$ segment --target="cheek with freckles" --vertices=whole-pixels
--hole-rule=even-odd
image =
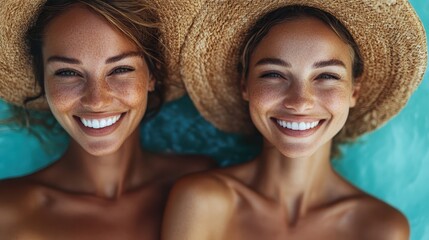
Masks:
[[[82,85],[66,85],[51,83],[52,81],[48,80],[45,85],[46,97],[50,107],[53,112],[62,112],[70,110],[75,104],[79,100],[82,90]]]
[[[271,113],[278,110],[281,106],[280,101],[281,103],[282,96],[281,92],[284,90],[278,87],[274,87],[268,84],[261,84],[256,81],[251,80],[250,78],[246,90],[246,95],[248,99],[249,109],[250,115],[253,123],[258,130],[265,135],[264,132],[269,130],[270,121],[269,117]]]
[[[321,92],[319,95],[319,101],[326,111],[328,111],[331,117],[331,123],[334,128],[335,134],[341,130],[347,120],[351,104],[350,100],[352,95],[352,91],[347,87],[343,88],[333,89],[331,91]]]
[[[109,83],[111,89],[115,89],[115,94],[120,100],[124,105],[136,108],[140,111],[144,112],[146,108],[149,84],[147,79],[143,78],[135,78],[133,79],[128,79],[125,81],[113,81]]]
[[[283,88],[281,86],[270,84],[262,84],[255,81],[250,80],[249,83],[247,90],[247,94],[248,100],[251,105],[257,109],[266,107],[276,103],[277,102],[281,99],[282,95]]]

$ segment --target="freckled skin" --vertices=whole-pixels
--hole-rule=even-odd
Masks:
[[[0,239],[35,240],[57,240],[78,239],[82,240],[135,239],[159,239],[161,220],[168,193],[174,180],[183,175],[213,166],[212,161],[201,157],[163,155],[143,151],[140,146],[138,127],[146,111],[148,91],[153,90],[155,83],[145,61],[141,56],[133,55],[112,62],[106,61],[114,56],[138,51],[137,47],[104,19],[81,5],[73,5],[50,22],[45,28],[45,36],[43,50],[46,97],[51,110],[58,121],[71,137],[71,142],[65,154],[52,165],[29,176],[0,181]],[[122,116],[113,132],[100,136],[94,136],[82,130],[79,117],[96,118],[118,115]],[[58,56],[76,61],[72,63],[51,59]],[[67,77],[57,73],[66,71]],[[114,72],[119,68],[127,72]]]
[[[330,164],[330,150],[333,136],[343,127],[348,115],[349,108],[354,107],[358,94],[358,85],[352,85],[352,74],[350,49],[331,29],[318,19],[307,17],[301,18],[275,25],[257,46],[250,59],[248,79],[243,79],[243,98],[249,102],[249,108],[252,120],[263,136],[264,142],[262,153],[250,162],[224,169],[212,170],[187,176],[175,184],[169,198],[163,223],[162,240],[169,240],[253,240],[268,239],[273,240],[296,239],[302,240],[319,239],[375,240],[386,239],[409,239],[409,229],[407,221],[403,215],[395,209],[363,192],[350,184],[334,172]],[[279,127],[273,118],[291,121],[319,121],[319,126],[308,135],[293,135]],[[328,64],[321,67],[317,63],[334,59],[343,64]],[[275,64],[280,60],[288,64]],[[277,61],[262,61],[269,58]]]
[[[138,56],[127,58],[107,65],[104,60],[127,52],[138,52],[137,47],[111,26],[97,16],[92,16],[93,21],[88,21],[85,28],[80,27],[72,21],[73,17],[80,19],[86,17],[72,16],[73,12],[69,12],[47,25],[45,30],[46,36],[44,43],[43,53],[45,66],[45,82],[46,96],[52,112],[64,128],[86,151],[95,155],[103,154],[117,150],[136,128],[140,122],[146,109],[148,88],[153,89],[154,83],[144,59]],[[127,113],[121,125],[114,133],[103,139],[87,137],[76,125],[76,121],[72,116],[85,116],[94,113]],[[63,68],[73,68],[83,76],[69,79],[56,76],[55,72]],[[60,62],[46,62],[50,56],[65,56],[79,60],[83,64],[71,64]],[[109,75],[116,67],[126,65],[137,69],[130,73]]]
[[[343,42],[328,27],[318,29],[325,38],[314,36],[314,28],[310,25],[305,25],[300,28],[300,35],[294,35],[288,32],[288,25],[280,25],[272,28],[269,34],[262,41],[255,50],[249,64],[254,67],[249,69],[249,78],[243,81],[244,86],[243,98],[249,101],[251,118],[257,128],[265,137],[267,145],[273,145],[286,156],[293,157],[298,157],[303,154],[307,156],[331,140],[343,126],[347,118],[349,109],[355,105],[356,95],[353,89],[351,69],[352,61],[349,52],[349,46]],[[286,119],[301,115],[310,119],[326,119],[327,123],[314,135],[310,138],[298,140],[294,138],[281,137],[280,133],[272,123],[271,117]],[[266,57],[279,58],[292,64],[291,68],[271,64],[257,65],[258,61]],[[313,62],[335,59],[343,61],[347,68],[339,66],[331,66],[323,68],[313,68]],[[332,80],[326,81],[318,80],[319,74],[332,73],[341,77],[341,81]],[[259,76],[271,70],[280,73],[283,77],[263,80]],[[283,34],[289,36],[283,41],[276,41],[276,37]],[[280,138],[284,141],[276,141]]]

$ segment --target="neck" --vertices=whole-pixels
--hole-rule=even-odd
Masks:
[[[304,215],[311,209],[327,203],[332,197],[333,182],[337,179],[336,174],[331,167],[330,162],[330,153],[331,143],[329,142],[323,146],[312,155],[307,157],[297,158],[292,158],[285,156],[274,147],[269,145],[268,143],[264,143],[263,152],[256,161],[257,166],[256,185],[257,190],[261,192],[269,198],[274,200],[279,203],[286,213],[291,224],[295,222],[299,217]]]
[[[118,198],[126,191],[137,187],[143,182],[145,174],[142,173],[143,157],[143,152],[140,146],[139,139],[139,134],[136,130],[124,143],[118,150],[110,154],[101,156],[94,156],[85,151],[78,143],[72,140],[68,149],[61,161],[61,165],[63,169],[62,173],[69,178],[63,178],[66,189],[75,192],[83,192],[100,197],[109,198]]]

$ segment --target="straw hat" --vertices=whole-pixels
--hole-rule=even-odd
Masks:
[[[361,51],[364,64],[360,94],[357,104],[351,111],[343,132],[343,139],[352,139],[381,125],[400,111],[419,84],[425,71],[427,58],[427,49],[425,33],[422,24],[410,4],[403,0],[266,0],[224,0],[220,1],[207,1],[188,33],[188,38],[182,50],[181,61],[181,74],[189,95],[198,109],[205,118],[221,130],[236,132],[247,132],[252,129],[246,103],[241,99],[240,78],[237,71],[240,51],[246,34],[259,18],[267,13],[279,8],[292,5],[303,5],[318,8],[335,16],[351,33]]]
[[[204,4],[205,0],[149,0],[153,2],[158,10],[161,23],[161,42],[163,42],[167,50],[165,53],[166,66],[169,72],[168,74],[166,88],[166,100],[173,100],[183,96],[186,92],[185,88],[180,76],[180,70],[179,66],[180,54],[183,45],[188,31],[193,22],[193,20]]]
[[[37,14],[47,0],[2,0],[0,8],[0,89],[0,97],[10,103],[22,106],[25,98],[29,96],[36,96],[40,91],[40,87],[36,84],[32,68],[31,60],[25,42],[25,36],[26,32],[37,17]],[[202,5],[203,0],[183,0],[179,1],[171,0],[146,0],[152,1],[156,8],[161,22],[161,40],[165,47],[165,56],[168,73],[166,81],[166,100],[171,100],[182,96],[185,92],[183,84],[179,79],[179,54],[187,31],[192,22]],[[28,107],[38,109],[47,108],[47,103],[42,97],[36,101],[32,102]]]

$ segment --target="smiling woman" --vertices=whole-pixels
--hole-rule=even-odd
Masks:
[[[107,155],[116,152],[136,129],[146,111],[148,91],[154,91],[155,85],[155,80],[151,73],[158,69],[149,69],[143,54],[133,42],[124,37],[122,33],[100,16],[95,15],[84,6],[71,8],[49,22],[44,31],[44,46],[42,52],[44,64],[44,86],[47,101],[54,116],[73,139],[77,139],[80,146],[87,152],[95,156]],[[106,123],[110,118],[110,124]]]
[[[273,144],[281,137],[276,134],[277,130],[288,136],[302,138],[311,136],[321,142],[296,143],[294,138],[291,142],[285,140],[281,146],[275,146],[286,156],[299,156],[307,151],[314,152],[331,139],[341,130],[347,118],[349,109],[355,106],[359,88],[358,83],[353,84],[363,71],[355,73],[357,69],[362,69],[359,51],[352,48],[353,39],[349,37],[347,42],[336,34],[341,31],[343,36],[347,35],[343,27],[327,28],[326,25],[332,26],[333,19],[324,23],[316,18],[303,18],[299,15],[293,16],[293,12],[288,13],[273,13],[275,20],[267,21],[267,25],[273,22],[279,22],[284,23],[273,26],[260,38],[252,38],[244,49],[243,76],[243,98],[249,102],[250,115],[254,124],[264,136],[273,134],[267,141]],[[330,134],[319,135],[324,125],[331,126],[325,130]],[[295,36],[280,41],[278,36]],[[296,153],[286,151],[297,146]],[[287,16],[285,23],[281,22],[281,16]],[[276,126],[275,131],[270,130],[270,126]],[[314,11],[314,15],[319,12]]]
[[[256,129],[263,137],[262,152],[249,162],[231,167],[189,175],[178,181],[171,192],[164,218],[162,237],[167,240],[209,240],[310,239],[409,240],[409,224],[404,215],[395,208],[357,188],[335,172],[331,165],[333,150],[340,142],[353,140],[362,134],[378,127],[398,112],[421,81],[427,61],[426,38],[420,21],[407,1],[355,1],[333,0],[326,1],[308,0],[280,1],[225,0],[221,4],[208,2],[206,7],[195,21],[183,49],[183,80],[191,98],[203,116],[222,130],[248,132]],[[218,34],[201,34],[202,29]]]
[[[65,153],[52,165],[33,174],[0,182],[0,239],[159,239],[159,228],[167,194],[172,183],[176,178],[187,173],[209,167],[211,161],[194,161],[193,157],[156,154],[141,150],[138,127],[146,113],[156,111],[163,99],[162,85],[166,71],[161,53],[165,51],[159,42],[159,24],[153,7],[142,1],[50,0],[43,4],[43,1],[27,2],[8,1],[1,9],[27,8],[39,13],[35,22],[25,31],[29,48],[25,47],[22,38],[20,51],[31,55],[33,64],[33,74],[38,84],[36,91],[30,86],[31,75],[24,79],[21,72],[14,72],[16,66],[11,63],[8,78],[1,76],[2,97],[18,105],[42,107],[47,106],[59,123],[72,138]],[[3,55],[28,67],[27,56],[20,59],[19,53]]]

